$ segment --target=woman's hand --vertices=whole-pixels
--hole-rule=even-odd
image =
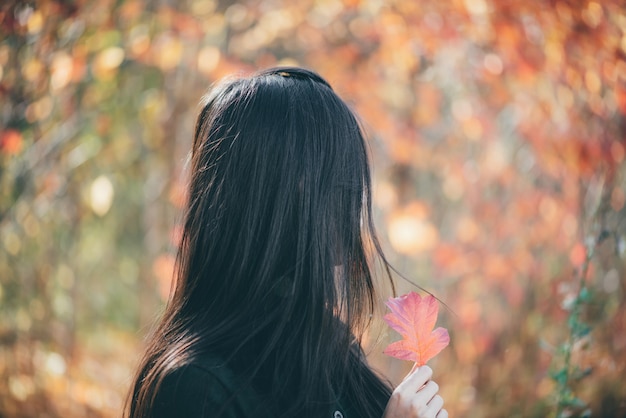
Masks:
[[[423,366],[411,371],[393,392],[386,408],[383,418],[447,418],[448,414],[446,410],[442,408],[444,403],[442,397],[437,394],[439,387],[434,381],[430,380],[433,372],[431,368],[427,366]]]

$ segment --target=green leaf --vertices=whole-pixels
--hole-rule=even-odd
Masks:
[[[588,289],[587,287],[582,287],[579,293],[578,297],[579,301],[584,302],[586,303],[590,301],[591,299],[592,294],[591,293]]]
[[[563,385],[567,382],[568,373],[566,368],[562,368],[556,372],[552,372],[550,373],[550,377],[558,383],[558,384]]]

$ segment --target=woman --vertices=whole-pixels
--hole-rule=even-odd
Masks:
[[[205,101],[197,121],[191,159],[191,178],[183,233],[177,261],[177,285],[160,323],[153,333],[130,394],[129,417],[308,417],[351,418],[448,417],[427,366],[410,374],[394,391],[366,365],[359,338],[367,325],[376,299],[366,248],[373,250],[383,264],[387,265],[375,235],[370,213],[371,189],[366,146],[357,119],[326,81],[313,72],[297,68],[274,68],[243,78],[226,81],[214,88]]]

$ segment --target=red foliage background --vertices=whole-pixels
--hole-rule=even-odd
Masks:
[[[450,0],[433,2],[357,0],[241,1],[211,0],[163,1],[162,0],[5,2],[0,8],[0,351],[0,416],[118,416],[142,337],[169,290],[179,207],[183,196],[182,168],[200,95],[214,81],[226,75],[278,64],[298,64],[316,69],[357,109],[369,134],[375,174],[375,208],[379,229],[394,265],[411,280],[437,295],[449,307],[441,312],[452,343],[432,365],[451,416],[546,416],[554,414],[559,388],[553,372],[563,367],[567,350],[573,367],[590,368],[588,376],[573,376],[567,383],[597,416],[626,416],[626,388],[622,385],[626,362],[626,193],[626,8],[618,1],[538,1]],[[394,338],[378,323],[366,341],[372,363],[396,383],[411,366],[380,355],[387,341]],[[579,315],[592,331],[582,338],[571,338],[569,306],[578,293],[584,266],[588,296]],[[400,293],[416,288],[398,277]]]

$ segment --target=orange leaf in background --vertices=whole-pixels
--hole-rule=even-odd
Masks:
[[[617,99],[617,103],[618,107],[622,114],[626,115],[626,89],[622,85],[618,84],[616,89],[615,91]]]
[[[571,250],[569,255],[571,263],[575,266],[579,267],[585,262],[587,255],[586,250],[583,244],[577,243]]]
[[[450,343],[449,333],[446,329],[439,327],[433,331],[438,315],[438,301],[431,295],[423,298],[415,292],[410,293],[396,298],[389,298],[387,305],[392,312],[384,316],[387,324],[403,336],[402,340],[392,343],[384,350],[385,354],[404,360],[414,361],[418,367],[424,365]]]
[[[160,297],[163,301],[167,301],[169,297],[174,279],[175,261],[175,257],[170,254],[160,254],[153,262],[152,269],[158,283],[158,289]]]
[[[0,139],[0,150],[4,153],[8,155],[15,155],[19,153],[22,148],[22,137],[21,133],[16,130],[10,129],[1,134]]]

